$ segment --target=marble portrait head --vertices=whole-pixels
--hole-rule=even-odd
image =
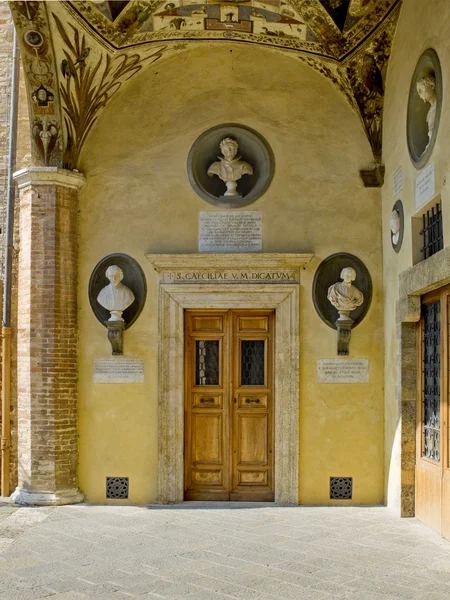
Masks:
[[[124,276],[122,269],[116,265],[112,265],[106,270],[105,274],[106,276],[114,287],[117,287],[122,280]]]
[[[238,143],[233,139],[228,137],[223,139],[220,143],[220,149],[224,157],[228,160],[232,160],[236,156],[238,149]]]
[[[434,104],[436,100],[436,81],[434,76],[429,75],[424,77],[423,77],[417,81],[416,87],[419,97],[425,102],[432,104]]]
[[[356,272],[354,268],[350,267],[346,267],[344,268],[343,268],[340,274],[340,278],[346,283],[350,283],[356,280]]]
[[[401,221],[399,211],[395,208],[390,215],[390,229],[392,236],[392,242],[395,246],[398,243],[401,226]]]

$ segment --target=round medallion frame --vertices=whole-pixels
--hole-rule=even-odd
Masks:
[[[321,262],[315,274],[313,282],[312,291],[313,302],[316,310],[321,319],[331,328],[337,329],[335,322],[339,316],[337,309],[330,303],[327,297],[328,289],[331,285],[341,281],[340,275],[343,268],[348,267],[352,267],[356,272],[355,286],[364,294],[364,303],[351,312],[351,317],[354,321],[352,329],[356,327],[365,317],[371,305],[373,289],[370,273],[364,263],[357,257],[349,253],[340,252],[329,256]]]
[[[116,265],[122,269],[124,276],[122,283],[131,289],[135,297],[134,301],[128,308],[123,311],[123,318],[125,322],[125,329],[130,328],[138,318],[141,313],[145,303],[147,292],[147,288],[145,276],[141,267],[137,261],[128,255],[121,253],[115,253],[107,256],[100,260],[93,270],[89,281],[88,290],[89,302],[96,318],[102,325],[106,327],[106,323],[110,317],[110,312],[99,304],[97,300],[98,294],[109,282],[105,274],[108,267],[112,265]]]
[[[187,169],[189,180],[193,189],[202,199],[215,206],[223,208],[238,208],[249,205],[258,199],[268,188],[274,175],[275,165],[274,155],[268,143],[259,133],[248,127],[234,123],[228,123],[215,126],[199,136],[192,146],[188,156]],[[219,145],[222,140],[228,137],[235,139],[238,144],[238,155],[253,167],[253,174],[243,176],[237,183],[238,197],[223,197],[226,190],[225,183],[217,176],[208,177],[207,172],[211,164],[218,160],[221,153]]]
[[[432,154],[438,132],[441,112],[443,91],[442,82],[442,73],[440,61],[438,56],[434,49],[429,48],[420,56],[412,77],[409,94],[407,112],[407,141],[409,153],[413,164],[417,169],[421,169],[426,165]],[[419,96],[417,92],[417,84],[419,80],[428,75],[433,75],[435,79],[436,103],[436,108],[435,121],[432,136],[428,141],[428,126],[426,120],[427,115],[430,108],[430,104],[423,101]]]
[[[404,210],[402,200],[398,199],[392,208],[391,215],[393,211],[397,211],[399,215],[400,223],[400,228],[398,240],[396,244],[394,244],[392,231],[390,229],[391,243],[392,247],[396,253],[400,253],[399,252],[402,246],[403,239],[404,233]]]

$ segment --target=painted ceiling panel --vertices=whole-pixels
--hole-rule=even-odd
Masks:
[[[15,1],[10,3],[20,41],[25,73],[27,77],[30,109],[33,116],[31,133],[36,164],[62,165],[75,168],[85,139],[100,113],[121,87],[147,65],[207,42],[229,42],[255,44],[286,53],[294,60],[300,60],[330,80],[346,98],[362,119],[377,165],[381,159],[382,114],[384,97],[384,79],[402,0],[249,0],[245,2],[229,0],[207,0],[201,3],[188,0],[62,1]]]

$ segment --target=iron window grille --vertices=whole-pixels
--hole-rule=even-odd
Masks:
[[[423,332],[422,337],[423,359],[423,368],[422,435],[423,443],[422,456],[437,462],[440,461],[440,359],[440,301],[423,306]]]
[[[422,239],[423,246],[422,246],[421,251],[424,260],[428,258],[439,251],[443,248],[443,238],[442,215],[440,204],[439,203],[422,215],[423,222],[423,226],[420,232]]]

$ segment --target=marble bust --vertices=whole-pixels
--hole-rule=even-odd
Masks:
[[[125,321],[122,317],[122,312],[134,302],[135,298],[134,294],[128,287],[121,283],[124,276],[122,269],[116,265],[112,265],[107,268],[105,275],[109,279],[110,283],[101,290],[98,295],[97,300],[102,307],[110,311],[111,316],[109,321]]]
[[[399,240],[401,226],[401,222],[400,215],[398,210],[394,209],[391,214],[390,219],[390,229],[392,236],[392,244],[396,246]]]
[[[330,302],[339,312],[339,317],[338,321],[345,321],[350,319],[350,312],[354,310],[363,303],[364,297],[361,291],[351,283],[356,280],[356,271],[351,267],[346,267],[341,271],[340,278],[344,281],[333,284],[329,287],[327,297]]]
[[[223,196],[239,196],[237,189],[237,182],[246,174],[253,175],[253,167],[248,163],[242,160],[240,156],[236,156],[238,149],[238,143],[233,138],[224,138],[220,143],[220,147],[223,157],[218,157],[219,161],[212,163],[208,169],[207,174],[211,177],[216,174],[226,185],[227,190]]]
[[[436,113],[436,85],[435,76],[429,75],[418,80],[416,87],[419,96],[425,103],[429,103],[430,107],[427,114],[426,120],[428,128],[428,143],[424,151],[427,149],[431,139],[435,125]]]

